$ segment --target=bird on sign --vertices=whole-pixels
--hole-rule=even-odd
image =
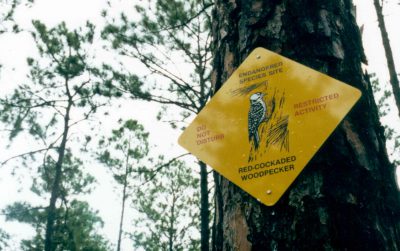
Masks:
[[[250,108],[248,114],[248,126],[249,142],[254,145],[255,149],[257,150],[259,146],[260,140],[259,134],[258,130],[261,123],[267,120],[266,114],[267,108],[263,98],[265,94],[260,92],[259,92],[252,94],[250,97]]]

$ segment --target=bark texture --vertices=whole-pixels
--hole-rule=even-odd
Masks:
[[[261,46],[350,84],[361,90],[364,95],[319,151],[276,205],[272,207],[262,205],[249,195],[219,175],[215,174],[216,190],[216,215],[212,246],[213,250],[386,250],[400,250],[400,199],[394,176],[394,168],[388,160],[382,126],[379,122],[377,110],[368,78],[362,71],[361,62],[365,61],[359,29],[356,24],[354,9],[351,0],[264,0],[215,0],[213,25],[214,47],[214,62],[213,83],[216,91],[255,47]]]

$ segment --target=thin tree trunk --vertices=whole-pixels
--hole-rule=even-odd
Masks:
[[[68,137],[69,129],[70,113],[72,105],[72,98],[69,92],[68,85],[68,81],[67,79],[65,83],[68,95],[68,102],[66,110],[64,117],[64,126],[62,138],[60,145],[58,149],[58,157],[57,161],[55,165],[55,174],[53,184],[51,190],[51,194],[49,206],[47,212],[47,217],[45,239],[45,251],[53,251],[57,248],[55,247],[53,238],[54,234],[54,224],[56,217],[56,203],[59,196],[60,189],[60,185],[62,180],[62,176],[63,172],[62,169],[66,148]]]
[[[384,17],[382,11],[382,7],[378,0],[374,0],[374,4],[378,19],[378,23],[380,30],[383,44],[387,61],[387,65],[388,67],[390,78],[390,82],[398,111],[399,118],[400,116],[400,89],[398,77],[396,70],[394,61],[392,51],[388,34],[386,28]]]
[[[123,227],[124,215],[125,209],[126,197],[127,181],[128,171],[126,170],[123,187],[122,201],[121,210],[120,220],[118,238],[117,247],[117,251],[120,251],[121,249],[122,236],[123,232]]]
[[[199,160],[200,174],[200,189],[201,187],[200,193],[201,197],[200,198],[200,221],[201,227],[200,225],[201,238],[200,242],[202,251],[210,251],[210,216],[209,201],[208,178],[207,165],[203,162]],[[206,93],[207,92],[206,87],[206,80],[204,76],[205,66],[203,67],[199,67],[198,72],[199,70],[200,86],[200,97],[199,101],[200,105],[197,111],[198,114],[204,107],[207,101],[208,97]],[[198,54],[201,55],[199,44],[198,46]],[[197,38],[200,39],[200,37]]]
[[[200,172],[201,204],[200,210],[201,222],[201,250],[204,251],[209,251],[210,232],[209,225],[209,199],[208,182],[208,178],[207,167],[205,163],[200,161],[199,164],[200,168]]]
[[[175,237],[174,230],[174,224],[176,220],[175,215],[175,207],[177,199],[176,192],[174,188],[173,189],[173,198],[171,208],[170,214],[171,212],[170,218],[170,222],[168,234],[169,244],[168,243],[169,249],[167,250],[172,251],[173,251],[173,246]]]
[[[212,245],[211,250],[214,251],[218,250],[219,248],[223,246],[223,228],[222,224],[223,220],[223,199],[220,187],[222,177],[218,173],[214,171],[213,173],[213,177],[215,185],[214,202],[214,209],[215,207],[214,219],[212,229]]]
[[[228,1],[216,0],[213,16],[214,56],[213,83],[216,91],[255,47],[261,46],[274,51],[342,81],[350,84],[361,90],[363,94],[362,98],[317,153],[276,205],[268,208],[239,188],[220,176],[216,175],[216,223],[212,250],[400,250],[400,198],[395,181],[394,170],[387,155],[383,130],[381,126],[368,77],[362,72],[361,63],[365,58],[351,0],[330,1],[288,0],[263,1],[259,0],[238,0]]]
[[[129,174],[131,173],[130,169],[129,160],[129,153],[131,149],[130,147],[131,145],[131,137],[129,137],[128,145],[128,149],[126,154],[125,165],[125,173],[124,178],[123,189],[121,211],[119,229],[117,247],[117,251],[120,251],[121,247],[122,237],[123,229],[123,225],[125,209],[125,205],[127,197],[126,198],[127,194],[128,178]]]

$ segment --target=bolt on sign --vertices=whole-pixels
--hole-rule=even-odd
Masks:
[[[325,141],[361,96],[361,91],[346,84],[282,56],[262,48],[256,48],[231,76],[182,134],[179,139],[179,144],[201,160],[206,163],[226,178],[266,205],[271,206],[276,203]]]

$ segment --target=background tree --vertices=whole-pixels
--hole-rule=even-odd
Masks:
[[[122,192],[120,221],[118,233],[117,250],[121,250],[121,246],[123,231],[124,233],[123,227],[126,205],[126,201],[131,198],[134,194],[132,190],[134,185],[134,181],[137,180],[139,171],[144,168],[142,161],[147,155],[149,151],[148,142],[147,143],[148,134],[138,122],[134,120],[128,120],[124,122],[120,120],[120,127],[112,131],[111,137],[104,137],[100,140],[99,145],[100,151],[97,158],[108,167],[112,173],[115,180],[121,188]]]
[[[14,21],[14,17],[15,11],[20,4],[23,3],[27,4],[31,4],[35,1],[33,0],[26,0],[28,1],[20,0],[12,0],[8,1],[1,1],[0,4],[0,34],[2,34],[11,31],[16,32],[20,31],[18,26]],[[0,64],[0,75],[2,68],[2,64]]]
[[[393,94],[392,92],[379,82],[379,80],[376,74],[370,74],[369,77],[370,78],[373,91],[376,97],[379,95],[377,102],[379,116],[381,119],[388,116],[391,108],[390,103],[390,98]],[[389,156],[392,161],[394,166],[398,168],[400,165],[400,137],[399,133],[394,124],[385,124],[384,127],[385,137],[387,141]]]
[[[40,57],[39,61],[28,57],[28,64],[30,68],[30,83],[17,86],[14,92],[0,100],[0,119],[2,123],[8,126],[9,139],[13,140],[23,132],[25,137],[29,135],[37,144],[37,148],[5,160],[0,164],[4,165],[13,159],[21,158],[24,167],[34,167],[33,162],[39,158],[43,160],[38,167],[39,173],[46,187],[40,194],[44,197],[49,194],[49,205],[45,207],[46,223],[45,233],[43,237],[44,241],[44,250],[49,251],[56,250],[59,244],[56,240],[56,229],[60,204],[68,200],[69,193],[74,185],[72,180],[68,179],[68,165],[72,165],[73,155],[76,149],[71,149],[67,144],[72,138],[74,130],[78,124],[88,121],[97,110],[106,101],[94,97],[99,94],[99,83],[91,79],[91,72],[94,75],[99,73],[91,68],[90,55],[86,49],[93,43],[94,27],[90,22],[84,29],[69,31],[64,22],[51,30],[37,20],[33,22],[35,30],[32,34],[36,42]],[[86,178],[78,182],[86,182]],[[68,209],[68,204],[63,207]]]
[[[28,5],[32,4],[35,0],[12,0],[8,1],[1,1],[0,4],[0,34],[11,30],[15,32],[19,31],[18,25],[14,23],[14,17],[15,11],[19,5],[24,4]]]
[[[8,241],[10,237],[6,232],[1,229],[0,230],[0,250],[6,250],[6,249],[8,246]]]
[[[389,38],[387,31],[384,17],[383,12],[383,1],[378,0],[374,0],[374,5],[377,15],[378,19],[378,23],[381,34],[383,45],[385,52],[390,79],[390,84],[391,84],[394,97],[398,112],[400,118],[400,87],[395,65],[392,51]]]
[[[52,237],[52,241],[57,249],[64,250],[108,250],[107,242],[97,232],[99,228],[103,224],[100,218],[89,207],[87,203],[74,199],[70,200],[69,198],[77,195],[87,194],[90,190],[90,186],[94,181],[93,177],[82,171],[83,163],[72,156],[71,152],[67,151],[64,158],[63,165],[63,180],[59,185],[60,203],[56,206],[54,214],[54,223]],[[30,240],[23,240],[21,244],[21,249],[26,250],[44,250],[45,246],[45,234],[47,225],[48,207],[33,205],[27,202],[16,202],[2,211],[6,216],[6,220],[11,221],[17,221],[31,225],[36,230],[36,235]],[[38,169],[39,176],[34,176],[31,191],[36,195],[42,198],[46,198],[51,193],[52,185],[54,182],[56,161],[49,155],[47,159]]]
[[[112,19],[103,31],[103,38],[108,39],[112,44],[112,48],[117,50],[121,55],[136,59],[148,70],[144,74],[128,69],[129,74],[119,74],[131,79],[133,74],[139,81],[146,83],[150,90],[147,96],[141,97],[146,100],[174,106],[180,109],[182,118],[177,120],[169,119],[171,124],[175,127],[182,124],[177,122],[182,122],[191,115],[196,114],[203,108],[211,94],[210,83],[210,70],[209,63],[211,58],[210,33],[210,27],[211,19],[209,14],[212,4],[209,0],[204,1],[194,0],[188,1],[174,0],[149,1],[148,6],[139,5],[135,6],[136,12],[131,14],[123,13],[118,20]],[[209,232],[210,224],[208,175],[206,163],[198,162],[200,170],[201,206],[201,244],[202,250],[209,250]],[[121,89],[131,93],[135,89],[125,87]],[[168,116],[173,117],[174,113],[170,112]],[[185,65],[185,69],[181,69],[181,65]],[[155,80],[154,85],[148,84]]]
[[[197,208],[199,201],[199,193],[197,188],[199,185],[199,180],[193,177],[192,171],[182,162],[178,161],[174,161],[166,167],[160,169],[156,176],[150,172],[143,172],[143,179],[144,183],[135,190],[133,204],[139,215],[133,222],[137,229],[131,234],[135,249],[172,251],[179,250],[199,250],[200,246],[199,240],[196,234],[199,227],[199,217]]]
[[[213,34],[215,43],[214,64],[214,85],[217,90],[255,47],[262,46],[354,86],[362,91],[363,95],[361,99],[305,168],[289,189],[274,207],[266,207],[227,180],[217,175],[216,180],[216,214],[215,237],[213,243],[213,250],[285,250],[289,249],[306,250],[398,250],[400,243],[399,195],[395,182],[393,165],[389,162],[385,147],[384,133],[381,126],[368,77],[363,74],[360,63],[364,58],[360,35],[356,24],[351,0],[343,0],[338,2],[326,1],[257,1],[225,1],[215,0]]]
[[[73,200],[56,209],[56,218],[53,236],[54,241],[57,245],[57,250],[76,250],[109,251],[110,247],[105,239],[97,233],[104,223],[97,214],[91,210],[86,202]],[[17,203],[7,207],[4,212],[7,216],[7,220],[14,220],[34,226],[36,234],[31,240],[22,240],[21,245],[21,250],[32,251],[44,251],[45,241],[43,237],[45,231],[47,214],[44,207],[34,207],[26,203]]]

